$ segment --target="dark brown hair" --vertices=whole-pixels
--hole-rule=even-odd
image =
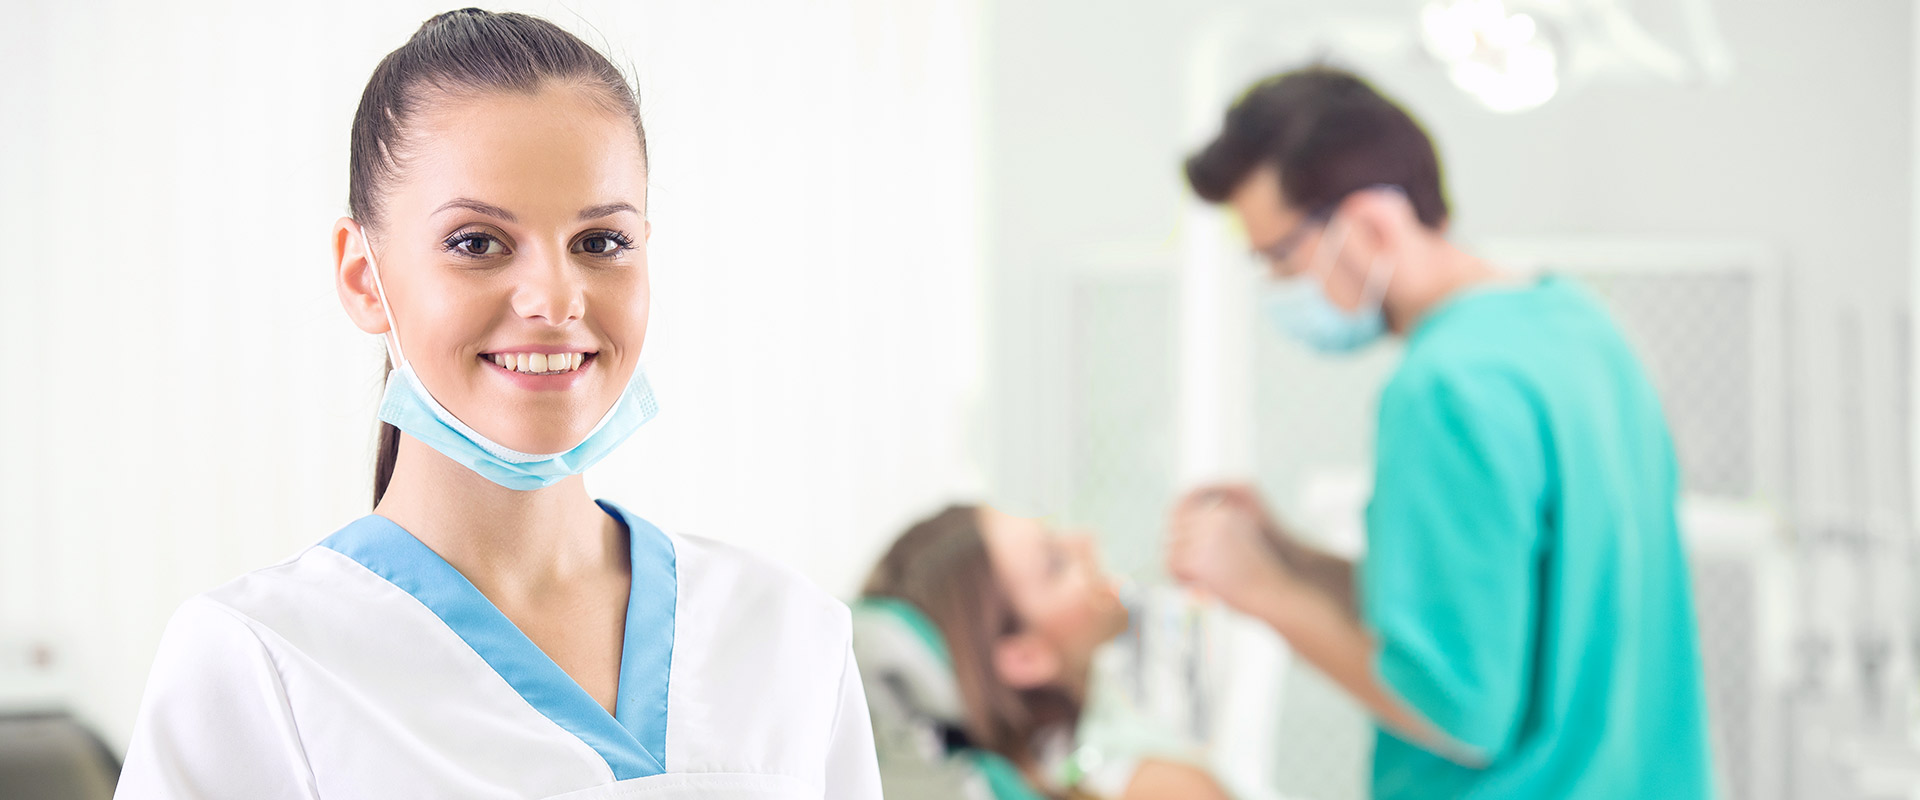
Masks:
[[[1220,134],[1184,164],[1187,180],[1198,195],[1213,204],[1225,201],[1262,163],[1277,166],[1283,198],[1294,207],[1309,213],[1327,211],[1352,192],[1382,183],[1402,188],[1423,226],[1438,231],[1449,218],[1441,167],[1431,139],[1409,114],[1356,75],[1337,69],[1315,66],[1272,76],[1253,85],[1227,110]]]
[[[955,676],[966,709],[966,731],[971,745],[1000,754],[1021,767],[1033,763],[1037,735],[1057,725],[1074,723],[1081,707],[1066,691],[1054,688],[1016,689],[997,678],[992,661],[993,648],[1001,638],[1020,632],[1023,625],[995,573],[981,528],[979,506],[955,504],[912,526],[892,544],[870,575],[861,593],[866,597],[887,597],[907,602],[925,614],[939,630],[951,654]]]
[[[605,103],[609,111],[631,119],[645,162],[646,140],[636,93],[623,73],[607,57],[574,35],[543,19],[519,13],[497,13],[468,8],[436,15],[425,22],[404,45],[387,55],[376,67],[362,95],[352,126],[348,201],[351,216],[367,230],[379,227],[384,212],[382,187],[403,170],[409,150],[410,121],[436,102],[494,92],[536,93],[552,85],[580,86]],[[400,433],[390,424],[381,422],[372,498],[377,507],[392,476]]]

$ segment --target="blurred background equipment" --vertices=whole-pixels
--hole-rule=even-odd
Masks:
[[[119,759],[100,738],[68,714],[61,713],[40,714],[0,714],[0,797],[42,800],[107,800],[113,796],[120,769]]]
[[[1733,60],[1714,20],[1709,0],[1683,0],[1668,5],[1677,10],[1683,30],[1678,48],[1649,32],[1634,16],[1625,0],[1431,0],[1420,7],[1419,36],[1427,52],[1440,62],[1454,83],[1492,111],[1517,113],[1550,101],[1564,84],[1651,78],[1679,83],[1722,83],[1732,78]]]

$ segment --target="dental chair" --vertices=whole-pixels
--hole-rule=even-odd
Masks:
[[[120,761],[99,738],[67,713],[0,714],[0,797],[39,800],[109,800],[113,795],[121,767]]]

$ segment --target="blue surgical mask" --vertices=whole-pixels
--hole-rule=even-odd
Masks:
[[[1384,312],[1384,291],[1392,271],[1390,263],[1383,272],[1384,257],[1375,259],[1369,270],[1359,308],[1351,312],[1341,309],[1327,297],[1324,287],[1324,276],[1331,270],[1345,237],[1346,227],[1337,223],[1329,226],[1327,238],[1316,250],[1315,265],[1307,273],[1267,285],[1260,296],[1261,311],[1278,331],[1324,354],[1347,354],[1363,349],[1383,337],[1387,329]],[[1319,252],[1331,252],[1326,259],[1318,258]]]
[[[386,340],[394,366],[379,409],[379,418],[491,481],[506,488],[523,491],[543,488],[583,471],[604,458],[658,412],[657,403],[643,369],[638,364],[618,400],[581,442],[560,453],[528,454],[505,447],[470,428],[436,401],[405,357],[369,242],[362,228],[368,259],[390,332]]]

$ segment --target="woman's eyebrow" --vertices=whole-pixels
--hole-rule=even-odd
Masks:
[[[623,211],[638,214],[637,209],[631,204],[624,202],[616,202],[586,208],[579,214],[579,220],[583,221],[612,215]]]
[[[517,223],[517,218],[514,214],[496,206],[468,198],[455,198],[442,205],[432,213],[437,214],[455,208],[462,208],[497,218],[512,223]]]
[[[518,223],[517,217],[512,213],[500,207],[469,198],[456,198],[445,203],[432,213],[437,214],[452,209],[464,209],[490,216],[512,223]],[[622,212],[639,213],[632,204],[625,202],[615,202],[588,207],[580,212],[579,219],[584,220],[600,218]]]

